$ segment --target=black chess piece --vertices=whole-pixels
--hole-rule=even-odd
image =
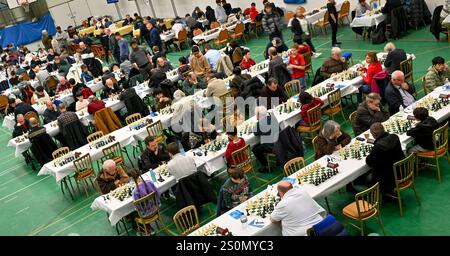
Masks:
[[[165,181],[162,176],[163,175],[159,175],[158,182],[164,182]]]

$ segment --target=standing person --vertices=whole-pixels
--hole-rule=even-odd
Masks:
[[[295,46],[291,48],[291,53],[289,57],[289,65],[286,67],[293,72],[291,74],[292,79],[298,80],[300,83],[301,89],[303,92],[306,88],[305,71],[305,67],[306,63],[304,58],[303,55],[297,53],[297,49],[299,49]]]
[[[123,62],[124,60],[128,60],[129,58],[130,53],[129,50],[129,46],[127,40],[125,40],[119,32],[116,32],[115,35],[117,41],[119,46],[119,50],[120,54],[119,63]]]
[[[222,24],[226,23],[228,18],[228,15],[227,15],[225,10],[221,4],[221,0],[216,0],[216,4],[217,4],[216,8],[214,10],[215,16],[218,22]]]
[[[340,47],[338,46],[342,43],[340,42],[338,42],[336,36],[337,38],[338,22],[338,14],[335,6],[336,4],[335,0],[328,0],[327,7],[329,17],[328,15],[328,17],[330,25],[332,29],[332,47]]]
[[[57,29],[57,34],[56,32],[55,39],[57,40],[59,48],[62,49],[67,48],[68,44],[67,45],[67,40],[69,37],[68,33],[62,30],[60,26],[59,26],[55,29]]]
[[[131,64],[135,66],[143,76],[144,80],[147,80],[150,76],[152,67],[151,62],[152,64],[152,58],[149,52],[143,47],[139,46],[137,42],[133,40],[131,43],[132,51],[130,55],[130,60]]]
[[[152,47],[152,50],[154,46],[158,46],[159,49],[163,49],[163,46],[159,30],[155,27],[153,23],[149,22],[148,22],[146,26],[147,26],[147,29],[149,32],[148,38],[150,39],[146,42],[148,42],[151,49]]]
[[[297,45],[302,45],[304,41],[305,42],[307,43],[313,53],[313,57],[318,57],[322,54],[318,52],[317,52],[311,40],[311,36],[309,32],[309,26],[308,22],[305,18],[301,8],[299,7],[298,7],[294,16],[289,22],[287,27],[291,27],[291,30],[294,35],[293,42],[299,44]]]
[[[206,29],[208,29],[210,28],[210,24],[213,22],[217,21],[215,14],[214,8],[213,10],[211,6],[207,6],[206,9],[205,16],[208,21],[208,24],[206,25],[205,26]]]
[[[51,48],[52,48],[52,46],[51,42],[52,38],[49,35],[47,30],[43,30],[42,32],[42,36],[41,41],[43,45],[43,47],[47,50]]]
[[[264,29],[269,35],[269,41],[271,41],[276,37],[280,38],[281,40],[283,39],[282,30],[282,20],[279,14],[272,9],[272,5],[268,2],[265,6],[264,11],[264,15],[262,19],[262,24]]]
[[[407,59],[407,55],[405,51],[402,49],[394,47],[396,46],[392,43],[390,42],[386,44],[384,48],[384,52],[388,52],[385,60],[384,65],[390,75],[391,74],[396,70],[400,70],[400,63],[405,60]]]

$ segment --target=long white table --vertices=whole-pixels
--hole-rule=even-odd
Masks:
[[[229,23],[223,25],[219,27],[205,32],[199,35],[193,37],[193,41],[196,43],[197,43],[203,40],[206,42],[207,42],[214,39],[218,37],[220,32],[222,29],[233,30],[239,22],[243,22],[245,24],[249,23],[252,21],[250,19],[246,19],[241,21]]]
[[[307,183],[300,185],[296,176],[304,170],[314,165],[319,164],[325,167],[330,156],[325,156],[314,162],[288,177],[294,182],[294,186],[302,186],[312,198],[317,199],[323,198],[335,192],[371,169],[365,164],[365,159],[359,160],[349,158],[345,160],[341,159],[339,151],[332,154],[332,158],[339,164],[339,173],[317,186]],[[217,226],[222,228],[226,228],[236,236],[281,236],[281,230],[280,225],[270,222],[270,214],[264,219],[253,216],[248,217],[248,224],[257,219],[260,223],[264,223],[259,226],[251,225],[242,225],[239,219],[234,218],[229,214],[237,210],[246,213],[246,205],[250,202],[268,193],[276,196],[276,188],[270,184],[267,189],[261,192],[248,200],[201,227],[189,235],[195,236],[203,234],[205,230],[211,227],[211,225]],[[446,107],[436,112],[430,112],[430,115],[440,122],[445,120],[450,117],[450,104]],[[450,95],[450,90],[444,90],[443,87],[439,87],[427,96],[437,97],[441,94]],[[413,105],[405,109],[405,113],[396,115],[390,118],[401,117],[405,119],[412,113]],[[402,144],[403,149],[412,139],[405,134],[400,134],[399,138]],[[425,97],[418,101],[420,103]],[[356,141],[355,137],[352,142]]]
[[[305,18],[308,22],[309,23],[313,24],[323,19],[325,14],[327,11],[326,5],[325,8],[315,9],[305,13]],[[337,1],[336,5],[336,9],[339,10],[344,2],[345,1]],[[311,14],[314,11],[318,11],[317,13]]]
[[[370,15],[366,15],[359,17],[355,17],[351,23],[350,26],[353,27],[368,27],[377,26],[386,19],[386,15],[382,13],[377,13],[379,14]]]

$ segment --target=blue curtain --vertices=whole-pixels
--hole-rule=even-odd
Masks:
[[[36,41],[41,40],[42,34],[42,30],[47,30],[51,36],[56,35],[56,28],[53,20],[50,14],[47,14],[38,21],[36,22],[26,22],[28,21],[21,22],[11,27],[0,30],[0,45],[4,48],[11,43],[15,46],[25,45]]]

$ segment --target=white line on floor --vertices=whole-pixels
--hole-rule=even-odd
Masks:
[[[25,187],[10,194],[1,198],[0,197],[0,201],[2,201],[7,198],[16,194],[34,185],[52,176],[47,176],[43,178],[42,179],[35,182]]]
[[[16,215],[20,213],[25,211],[31,207],[27,207],[23,209],[18,211],[17,213],[16,211]]]
[[[6,203],[7,203],[17,198],[17,196],[16,196],[12,197],[12,198],[5,201],[3,202]]]
[[[9,168],[4,171],[0,173],[0,177],[5,175],[6,174],[16,170],[24,166],[19,165],[17,166],[15,166],[11,168]]]
[[[318,48],[324,45],[331,43],[331,40],[328,40],[328,41],[320,45],[314,47],[317,48]],[[340,38],[344,36],[343,34],[339,35],[338,34],[337,38]]]

